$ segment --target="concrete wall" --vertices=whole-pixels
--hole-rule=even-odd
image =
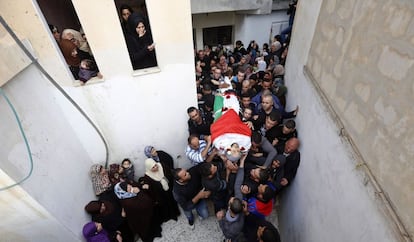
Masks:
[[[89,115],[103,133],[109,145],[109,163],[119,162],[126,157],[131,158],[135,165],[138,177],[143,174],[144,147],[149,144],[168,152],[174,157],[183,157],[187,135],[187,120],[186,107],[196,105],[192,41],[190,1],[148,1],[147,5],[154,39],[157,44],[156,48],[159,72],[155,73],[138,72],[139,76],[134,76],[114,3],[112,0],[72,1],[86,34],[98,65],[105,78],[104,82],[78,87],[71,86],[73,81],[57,46],[36,3],[30,0],[18,0],[11,4],[7,1],[0,2],[0,14],[21,39],[25,38],[30,41],[41,65]],[[2,216],[15,218],[11,224],[0,223],[0,233],[3,238],[11,242],[17,233],[25,238],[19,241],[57,241],[56,236],[64,229],[66,241],[76,241],[80,239],[81,229],[87,218],[83,211],[84,205],[94,198],[88,172],[91,165],[95,163],[105,163],[105,150],[103,144],[93,129],[62,95],[45,78],[33,64],[4,85],[4,89],[18,112],[32,149],[34,168],[32,176],[21,186],[35,202],[57,220],[42,224],[36,220],[27,221],[23,215],[28,210],[10,209],[8,203],[0,203],[0,212]],[[1,161],[0,168],[16,182],[28,173],[28,155],[12,114],[5,101],[1,100],[0,132],[7,138],[2,139],[0,149]],[[175,165],[184,166],[189,165],[186,159],[178,158]],[[28,201],[27,208],[34,213],[38,212],[37,206]],[[54,223],[53,227],[61,227],[50,231],[51,237],[45,237],[43,233],[51,228],[50,223]],[[21,232],[22,225],[26,223],[29,231]],[[165,25],[173,19],[175,23],[166,29]],[[2,195],[13,193],[13,190],[1,191]],[[100,11],[90,11],[98,6]],[[5,56],[0,53],[0,57],[4,60]],[[157,8],[161,3],[164,8]]]
[[[237,14],[233,12],[212,13],[206,14],[193,14],[193,26],[196,30],[196,44],[197,49],[203,49],[203,28],[233,25],[234,39],[233,43],[237,40],[242,40],[246,48],[251,40],[256,40],[256,41],[261,49],[263,43],[269,43],[270,31],[273,22],[288,21],[289,16],[287,15],[285,10],[280,11],[274,11],[270,14],[259,15],[241,14]],[[273,36],[278,33],[272,33]]]
[[[256,10],[260,13],[270,13],[272,9],[272,0],[262,0],[258,1],[258,0],[253,1],[237,0],[228,1],[218,0],[191,0],[191,12],[194,14],[204,13],[219,12],[233,11],[244,10]]]
[[[300,1],[293,30],[293,36],[287,62],[286,82],[288,86],[288,104],[292,107],[298,103],[300,107],[299,115],[296,119],[302,144],[300,148],[302,159],[296,179],[283,196],[279,219],[281,233],[283,241],[338,241],[412,241],[407,237],[403,238],[398,232],[394,223],[370,180],[360,165],[361,162],[345,140],[340,136],[341,132],[329,113],[325,102],[319,97],[321,93],[313,84],[310,77],[304,75],[303,66],[309,64],[310,72],[328,95],[329,100],[345,124],[345,130],[349,132],[366,160],[373,169],[374,173],[391,197],[406,225],[411,229],[412,207],[407,205],[412,199],[412,168],[405,159],[413,156],[407,142],[411,138],[412,112],[408,107],[412,100],[412,82],[408,82],[410,59],[412,48],[402,48],[410,46],[408,35],[403,30],[411,20],[412,12],[408,4],[401,1],[390,1],[385,5],[370,1],[324,1]],[[400,88],[398,95],[393,91],[397,82]]]
[[[46,210],[34,199],[20,187],[14,187],[6,192],[2,191],[0,198],[0,204],[2,215],[0,226],[1,241],[6,242],[44,241],[57,241],[68,242],[81,241],[70,231],[64,226],[53,216]],[[3,187],[14,182],[13,180],[0,170],[0,186]],[[59,209],[65,209],[65,206],[59,206],[58,204]]]
[[[282,10],[280,11],[274,11],[270,14],[264,15],[243,15],[242,14],[243,18],[240,22],[240,26],[244,26],[238,30],[236,40],[239,39],[243,41],[247,49],[250,40],[256,40],[257,43],[259,43],[259,48],[262,49],[263,43],[269,43],[270,40],[273,40],[273,36],[280,33],[271,33],[272,23],[279,22],[288,22],[289,17],[290,16],[286,14],[286,10]]]
[[[105,152],[102,142],[87,122],[61,94],[45,80],[39,71],[32,65],[27,69],[18,75],[3,87],[6,94],[17,111],[30,146],[33,159],[33,173],[21,186],[28,194],[15,193],[15,189],[1,191],[2,196],[12,196],[26,201],[26,209],[13,209],[11,200],[0,204],[0,210],[3,215],[13,221],[13,223],[0,223],[0,234],[11,242],[14,234],[19,234],[26,239],[16,241],[35,241],[42,238],[44,232],[52,237],[49,241],[57,241],[59,230],[69,230],[63,233],[65,241],[75,241],[80,232],[81,225],[86,219],[83,209],[85,203],[94,199],[91,183],[87,172],[93,163],[102,163],[105,159]],[[1,169],[16,182],[28,174],[30,165],[29,155],[19,129],[15,117],[3,98],[0,103],[1,114],[1,132],[4,136],[0,149],[0,153],[2,158]],[[28,210],[32,210],[29,214],[42,214],[45,209],[49,214],[55,218],[51,221],[60,221],[60,223],[53,223],[53,227],[63,227],[55,231],[47,229],[51,222],[43,224],[40,220],[25,216]],[[24,227],[28,226],[29,233],[20,233],[20,223]],[[4,182],[1,187],[11,183]],[[29,194],[33,199],[26,199]],[[36,201],[34,206],[30,201]]]
[[[414,155],[414,110],[412,106],[414,102],[414,87],[412,79],[414,72],[414,43],[413,38],[414,32],[414,3],[410,1],[387,1],[382,4],[372,1],[355,1],[325,1],[322,5],[317,26],[309,56],[308,64],[316,79],[345,124],[347,130],[363,156],[366,162],[393,203],[412,237],[414,233],[414,207],[411,203],[414,199],[414,184],[412,159]]]

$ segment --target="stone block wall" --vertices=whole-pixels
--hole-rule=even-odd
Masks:
[[[340,117],[345,126],[346,131],[354,141],[366,162],[391,201],[410,234],[414,234],[414,207],[411,203],[414,199],[414,179],[412,175],[414,171],[413,159],[414,155],[414,110],[412,106],[414,102],[414,67],[414,1],[395,1],[349,0],[343,1],[329,0],[322,3],[308,59],[307,66]]]

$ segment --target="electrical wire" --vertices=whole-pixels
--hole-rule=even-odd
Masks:
[[[106,152],[105,164],[105,168],[109,167],[108,166],[109,160],[109,150],[108,145],[102,133],[91,119],[79,105],[69,96],[59,84],[55,81],[43,67],[21,41],[3,18],[4,17],[0,16],[0,22],[6,30],[31,61],[31,64],[35,64],[40,71],[70,102],[84,117],[92,126],[96,131],[104,144]],[[30,149],[29,151],[31,162],[31,169],[29,174],[23,179],[15,184],[8,186],[4,188],[0,188],[0,191],[8,189],[21,183],[29,178],[32,173],[33,165],[33,161],[31,156]],[[5,95],[3,95],[6,99],[9,104],[12,107],[11,103]],[[23,135],[28,147],[28,143],[23,131]],[[19,127],[21,128],[20,122],[18,118]],[[11,109],[15,112],[14,108]],[[1,94],[4,94],[3,90]],[[17,113],[14,114],[17,115]]]
[[[29,144],[18,115],[14,107],[7,96],[2,88],[0,88],[0,93],[4,98],[8,104],[12,111],[15,117],[18,124],[19,129],[22,136],[24,140],[27,151],[29,155],[30,164],[30,168],[28,173],[24,178],[17,182],[11,185],[9,185],[5,187],[0,188],[0,191],[6,190],[18,185],[19,185],[29,178],[31,175],[33,171],[33,159],[31,151],[30,146]]]

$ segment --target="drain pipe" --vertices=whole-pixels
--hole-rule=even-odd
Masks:
[[[105,163],[105,167],[108,168],[109,158],[109,150],[108,145],[102,133],[96,125],[80,106],[69,96],[66,92],[49,74],[42,66],[16,35],[14,32],[3,18],[4,17],[0,16],[0,22],[6,30],[18,45],[24,52],[35,66],[40,70],[42,74],[46,76],[46,77],[69,101],[84,117],[92,126],[96,131],[100,137],[105,147],[106,152]]]
[[[315,79],[310,69],[305,65],[303,69],[303,73],[310,80],[312,84],[315,88],[325,106],[328,110],[328,112],[338,128],[340,129],[339,134],[351,147],[356,157],[359,162],[356,166],[356,168],[364,168],[364,171],[372,185],[375,191],[375,195],[379,198],[385,207],[385,211],[392,221],[396,227],[401,238],[401,241],[409,242],[413,242],[410,236],[401,220],[396,211],[390,199],[380,185],[363,157],[357,146],[351,137],[348,133],[343,123],[325,93],[322,89],[319,84]]]

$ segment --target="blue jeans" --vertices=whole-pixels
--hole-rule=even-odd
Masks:
[[[206,219],[209,215],[208,216],[208,211],[207,204],[205,199],[201,199],[195,206],[196,212],[197,210],[198,215],[204,219]],[[194,217],[192,211],[193,210],[183,210],[185,215],[189,221],[194,221]]]
[[[281,34],[281,39],[282,43],[280,44],[282,44],[286,41],[287,37],[286,35],[289,35],[291,33],[292,29],[292,25],[289,25],[288,27],[281,31],[280,36]]]

